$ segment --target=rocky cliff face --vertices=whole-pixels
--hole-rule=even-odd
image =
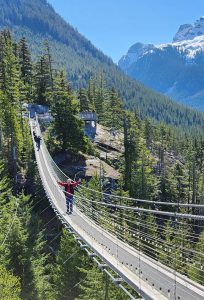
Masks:
[[[173,39],[173,43],[157,45],[146,45],[139,43],[137,43],[130,48],[127,54],[122,57],[118,64],[127,74],[148,86],[173,98],[183,103],[198,109],[204,112],[204,76],[202,75],[204,71],[204,17],[201,17],[194,25],[186,24],[181,26]]]
[[[188,24],[181,25],[178,31],[173,39],[173,42],[177,42],[185,40],[189,40],[194,39],[194,38],[199,36],[204,35],[204,17],[200,17],[200,19],[196,21],[194,25]]]

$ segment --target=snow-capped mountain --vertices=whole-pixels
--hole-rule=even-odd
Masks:
[[[157,45],[137,43],[130,48],[127,54],[122,57],[118,63],[119,67],[132,77],[140,81],[146,85],[179,101],[203,111],[204,111],[204,30],[204,17],[202,17],[193,25],[189,24],[181,25],[174,38],[172,43]]]
[[[176,42],[185,40],[189,40],[194,39],[194,38],[199,36],[204,35],[204,17],[200,17],[200,19],[196,21],[194,25],[188,24],[181,25],[178,31],[173,39],[173,42]]]
[[[123,68],[129,67],[131,65],[144,55],[155,48],[155,46],[151,44],[149,44],[135,43],[128,51],[128,55],[124,55],[120,61],[120,67]]]

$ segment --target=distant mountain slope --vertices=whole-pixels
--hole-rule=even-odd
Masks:
[[[146,45],[139,43],[137,43],[130,48],[127,54],[120,59],[119,64],[120,68],[127,74],[133,78],[138,80],[149,87],[154,89],[183,103],[199,110],[204,111],[204,78],[203,74],[204,70],[204,17],[201,17],[194,25],[186,24],[181,26],[173,39],[173,43],[158,45]]]
[[[69,79],[74,88],[80,87],[86,85],[91,76],[97,75],[103,71],[108,85],[113,86],[119,90],[127,108],[139,110],[142,117],[150,117],[158,121],[163,121],[169,124],[183,125],[204,124],[204,119],[203,115],[179,105],[165,97],[146,88],[142,85],[126,76],[112,61],[112,60],[96,48],[85,38],[80,34],[71,26],[63,20],[45,0],[0,0],[0,28],[11,28],[16,39],[25,36],[30,42],[34,60],[40,52],[44,41],[46,38],[50,43],[52,50],[56,68],[61,67],[67,69]]]

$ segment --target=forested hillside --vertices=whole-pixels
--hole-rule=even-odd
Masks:
[[[86,152],[90,151],[89,143],[83,134],[81,121],[77,117],[79,103],[71,91],[63,72],[57,73],[51,78],[49,47],[36,64],[32,64],[28,46],[24,38],[17,43],[13,42],[8,31],[0,32],[0,130],[1,134],[0,145],[0,209],[1,213],[0,224],[0,299],[16,300],[25,299],[53,300],[70,299],[75,299],[85,293],[89,296],[89,290],[83,292],[79,285],[82,281],[90,282],[91,278],[95,277],[95,292],[100,284],[101,290],[98,296],[103,297],[105,293],[105,286],[109,285],[109,291],[114,300],[127,299],[123,292],[119,290],[93,266],[93,264],[76,244],[74,239],[70,237],[66,231],[62,231],[62,226],[56,219],[45,196],[35,163],[32,143],[28,121],[28,112],[22,107],[24,102],[36,102],[40,96],[47,100],[55,118],[51,137],[56,136],[54,141],[55,148],[60,147],[74,156],[80,150]],[[73,132],[67,129],[74,128]]]
[[[199,125],[203,124],[204,119],[203,115],[179,105],[165,97],[146,88],[142,85],[123,74],[115,64],[110,59],[97,49],[87,40],[61,18],[45,0],[38,0],[34,1],[24,0],[0,0],[0,27],[4,27],[12,29],[13,34],[17,40],[23,36],[25,36],[29,42],[33,58],[36,60],[44,44],[45,39],[49,41],[51,51],[55,64],[55,68],[66,68],[69,80],[73,88],[85,87],[90,79],[102,73],[106,80],[107,84],[111,89],[112,85],[117,90],[118,90],[126,108],[133,110],[138,110],[141,117],[143,118],[147,116],[152,118],[158,121],[162,121],[168,124],[183,125]]]
[[[100,156],[95,147],[84,135],[81,121],[78,116],[80,110],[96,110],[101,124],[109,130],[123,133],[124,152],[118,161],[115,161],[113,166],[120,171],[121,177],[112,193],[117,195],[179,203],[173,210],[186,213],[186,208],[179,207],[180,203],[203,203],[204,180],[203,182],[204,164],[203,138],[179,134],[166,125],[152,123],[149,119],[141,120],[138,114],[125,111],[122,105],[122,100],[114,88],[110,89],[102,78],[90,81],[86,89],[78,89],[76,98],[63,71],[54,72],[48,44],[36,62],[32,63],[26,39],[14,43],[8,31],[2,31],[0,35],[0,121],[1,127],[0,152],[1,156],[0,167],[0,208],[1,212],[0,225],[0,299],[11,299],[68,300],[72,299],[115,300],[128,299],[125,293],[116,287],[106,275],[97,269],[92,262],[58,221],[52,210],[44,192],[36,166],[28,121],[28,113],[23,107],[24,102],[47,104],[54,118],[50,124],[45,128],[44,137],[51,153],[66,153],[73,162],[80,156],[93,155]],[[203,226],[202,222],[191,223],[183,221],[181,226],[176,220],[156,218],[145,216],[143,220],[148,226],[139,228],[141,236],[136,238],[129,234],[132,221],[138,220],[138,215],[132,213],[127,216],[120,212],[93,205],[96,215],[100,211],[106,218],[97,218],[98,224],[110,232],[125,225],[125,231],[119,232],[125,241],[151,257],[203,284]],[[89,182],[89,187],[102,192],[101,178],[94,176]],[[148,238],[142,239],[142,235],[158,240],[150,254]],[[176,258],[172,261],[163,242],[168,243],[173,249],[172,255]],[[86,191],[82,196],[98,198],[96,192],[91,193]],[[165,204],[166,210],[172,210],[172,206]],[[192,213],[199,214],[194,208],[190,208]],[[135,202],[130,199],[130,205],[135,206]],[[116,217],[121,222],[115,223]],[[158,205],[158,209],[164,209]]]

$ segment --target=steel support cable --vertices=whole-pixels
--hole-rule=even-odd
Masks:
[[[130,242],[131,241],[126,238],[126,242]],[[106,230],[111,230],[111,229],[106,227]],[[114,231],[111,232],[116,233]],[[102,225],[101,223],[100,225]],[[145,236],[145,235],[144,234],[144,236]],[[123,237],[123,236],[122,235],[122,237]]]
[[[157,247],[157,244],[161,243],[163,249],[163,247],[168,248],[169,247],[169,249],[171,249],[172,250],[172,248],[174,248],[173,244],[170,244],[164,240],[154,237],[152,238],[152,236],[149,234],[145,232],[142,232],[142,235],[145,239],[148,239],[149,243],[152,243],[152,245]],[[193,249],[186,248],[185,247],[184,248],[182,247],[182,250],[186,252],[190,252],[194,254],[196,254],[204,257],[204,254],[201,253],[201,252],[194,251]],[[132,234],[132,235],[135,234],[135,228],[131,227],[130,228],[127,228],[126,232],[129,234]],[[157,243],[156,245],[153,244],[154,241],[156,243]],[[165,246],[163,245],[165,241]],[[177,249],[180,249],[181,247],[179,247]],[[153,241],[153,242],[150,242],[150,241]],[[133,238],[133,236],[132,237]],[[134,230],[133,229],[134,229]],[[146,240],[145,240],[146,241]]]
[[[77,283],[70,289],[69,288],[69,292],[70,292],[79,285],[87,279],[86,277],[82,279]],[[64,297],[64,294],[63,295]]]
[[[138,262],[139,266],[138,264],[139,274],[139,286],[141,292],[141,276],[140,278],[141,274],[141,248],[140,239],[139,237],[138,244],[138,249],[139,253]],[[137,221],[139,221],[139,225],[138,232],[140,238],[140,219]]]
[[[193,236],[192,234],[191,237]],[[84,198],[83,197],[83,199],[84,199]],[[129,221],[129,220],[128,219],[128,221]],[[186,225],[186,224],[185,223],[185,225]]]
[[[143,250],[146,250],[144,251],[140,251],[146,255],[148,254],[146,252],[150,253],[148,255],[148,256],[153,259],[161,263],[165,264],[165,262],[161,262],[153,256],[152,255],[152,250],[154,250],[147,245],[143,244],[142,245]],[[122,236],[121,240],[129,243],[129,244],[134,246],[134,249],[136,245],[132,242],[131,244],[131,241],[125,239],[124,241],[124,237],[125,236],[121,235]],[[185,262],[180,260],[181,259],[175,259],[175,256],[173,256],[172,260],[180,263],[187,266]],[[201,271],[201,269],[191,265],[191,267],[194,267],[192,268],[199,270],[197,271]],[[194,279],[193,278],[197,280],[194,280],[201,283],[203,282],[198,279],[193,277],[190,278]],[[109,232],[110,230],[113,234],[115,233],[114,230],[112,232],[111,228],[107,228],[105,229],[109,229]],[[161,251],[157,250],[157,252],[161,253]],[[150,251],[149,249],[151,249],[151,253]],[[165,266],[169,267],[168,265]]]
[[[18,207],[19,205],[17,200],[15,197],[15,207],[16,205],[15,213],[12,219],[12,222],[11,222],[9,227],[8,228],[7,232],[1,244],[1,247],[3,247],[9,235],[13,225],[17,216],[18,211]]]
[[[45,200],[45,198],[42,198],[42,199],[36,202],[32,207],[33,210],[38,204],[39,204]],[[45,197],[46,197],[46,196],[45,195]]]
[[[155,226],[156,227],[158,228],[156,228],[152,227],[153,224],[149,222],[146,222],[146,220],[143,220],[143,227],[149,229],[150,229],[156,233],[158,233],[158,229],[161,230],[165,230],[166,228],[166,226],[163,226],[159,228],[158,227],[156,223]],[[135,218],[133,222],[131,219],[127,219],[123,217],[117,216],[114,217],[121,218],[121,220],[125,221],[127,225],[127,229],[129,225],[130,227],[129,223],[134,224],[132,225],[136,225],[138,224],[134,222],[137,222],[137,218],[136,220]],[[200,235],[195,235],[187,233],[186,232],[186,237],[191,238],[193,238],[204,240],[204,239],[200,239],[202,238],[198,236]],[[192,244],[196,244],[197,242],[195,241],[191,241]],[[181,239],[178,235],[178,239],[180,240]],[[173,228],[172,226],[171,228]],[[175,234],[175,231],[174,232]]]
[[[127,242],[131,242],[132,238],[131,236],[131,239],[128,239],[128,237],[124,237],[124,234],[121,234],[121,232],[117,232],[117,237],[120,236],[121,236],[123,241],[124,240]],[[115,236],[115,229],[114,228],[106,227],[105,228],[106,230],[110,230]],[[113,223],[108,222],[109,224],[113,225]],[[108,224],[107,223],[107,220],[106,223],[104,221],[104,224]],[[144,237],[146,236],[142,234],[141,236],[145,236]],[[102,224],[100,223],[100,225],[104,225]],[[135,234],[135,231],[134,232]]]
[[[41,230],[44,230],[46,226],[52,222],[53,220],[57,218],[57,216],[55,213],[54,217],[51,218],[47,223],[43,224]],[[31,235],[30,238],[32,238],[37,234],[35,233]],[[49,230],[49,233],[53,231],[53,228],[50,232]],[[46,210],[48,208],[47,206]],[[41,211],[40,215],[42,213]],[[49,206],[50,208],[50,203]]]
[[[120,196],[111,194],[104,193],[96,190],[91,189],[82,185],[80,185],[82,189],[88,190],[94,192],[95,192],[104,196],[106,196],[114,199],[115,202],[115,199],[120,200],[120,199],[124,199],[126,201],[139,202],[143,203],[147,203],[155,205],[162,205],[179,207],[183,207],[190,208],[188,207],[197,208],[204,208],[204,205],[200,204],[188,204],[182,203],[168,202],[164,202],[151,200],[147,200],[132,198],[124,196]]]
[[[166,228],[166,226],[164,225],[159,225],[155,224],[155,227],[158,227],[156,228],[152,227],[153,224],[150,222],[146,222],[148,221],[143,219],[143,223],[142,223],[145,228],[153,230],[156,234],[156,231],[158,234],[158,229],[161,230],[165,230]],[[127,226],[131,226],[128,224],[130,223],[134,225],[137,225],[137,219],[136,219],[132,217],[129,218],[131,219],[127,219],[123,217],[116,215],[112,215],[116,218],[119,218],[124,221],[126,221]],[[204,239],[199,236],[200,235],[194,234],[189,234],[187,231],[186,236],[186,237],[191,238],[195,238],[200,240],[204,240]],[[196,244],[198,242],[191,241],[192,244]],[[130,216],[127,215],[123,215],[128,217]],[[178,238],[179,239],[180,239],[179,235]],[[187,227],[186,230],[188,229]],[[174,232],[175,234],[175,229]],[[173,228],[172,226],[171,228]]]
[[[108,229],[107,227],[106,229]]]
[[[130,299],[134,300],[138,300],[136,298],[132,296],[128,290],[120,283],[119,284],[115,282],[115,278],[114,277],[108,270],[104,269],[102,269],[102,272],[106,273],[106,275],[108,275],[111,279],[114,284],[122,289],[130,298]]]
[[[149,234],[144,232],[143,235],[146,238],[152,240],[156,240],[154,241],[159,243],[159,242],[163,243],[164,241],[158,238],[152,238]],[[125,228],[125,231],[129,233],[130,235],[130,232],[136,233],[135,232],[136,229],[133,227],[131,227],[127,228],[129,227]],[[202,254],[196,251],[186,248],[181,248],[187,252],[193,252],[195,254],[202,255]],[[113,226],[113,222],[112,224],[111,222],[107,220],[107,218],[106,214],[104,218],[103,216],[104,222],[105,220],[104,224],[107,224],[107,222]],[[167,244],[166,248],[167,246],[171,247],[173,245]],[[117,223],[118,226],[120,226],[120,222],[119,224]],[[111,228],[107,228],[105,229],[109,229]],[[97,218],[96,220],[98,221]],[[143,226],[142,224],[141,226]],[[84,210],[84,207],[83,208]],[[132,230],[133,229],[135,230]]]
[[[197,251],[191,249],[185,248],[182,249],[186,251],[184,252],[190,252],[194,254],[202,255],[202,254],[197,252]],[[131,228],[133,227],[128,226],[130,227],[126,227],[125,230],[127,233],[128,231],[130,235],[131,232],[136,233],[133,231],[132,230]],[[151,236],[146,233],[144,233],[144,237],[150,240],[153,240]],[[161,242],[163,243],[164,241],[158,238],[155,238],[155,243],[158,242],[158,243]],[[107,223],[107,215],[105,215],[105,223]],[[169,247],[167,246],[171,247],[171,245],[169,244],[165,247]],[[117,223],[120,228],[121,224],[120,222],[119,224]],[[145,227],[145,225],[143,224],[140,226]],[[135,230],[134,226],[133,229],[133,230]],[[97,219],[97,223],[99,223],[98,221]],[[114,224],[112,223],[111,223],[112,225]],[[110,228],[105,228],[108,229]],[[108,223],[110,223],[109,221]],[[137,225],[136,223],[135,225]],[[83,208],[84,210],[84,207]]]
[[[78,249],[78,250],[71,254],[63,263],[63,265],[67,263],[67,262],[78,254],[81,249]]]
[[[204,205],[200,204],[190,204],[174,202],[164,202],[160,201],[148,200],[134,198],[123,196],[122,196],[111,194],[106,193],[102,192],[86,187],[82,185],[80,185],[82,189],[88,190],[100,194],[104,195],[108,197],[119,199],[119,200],[122,199],[135,202],[141,202],[158,205],[165,205],[170,206],[168,205],[179,207],[185,207],[190,208],[188,207],[200,208],[204,208]],[[71,179],[71,178],[67,176],[67,178]],[[65,175],[64,172],[63,174]]]
[[[145,229],[150,229],[154,231],[155,233],[159,233],[158,232],[157,228],[153,228],[151,223],[145,222],[145,220],[143,220],[144,222],[142,223],[142,227]],[[133,221],[128,219],[123,218],[122,220],[127,222],[126,225],[127,225],[126,228],[131,228],[131,227],[135,228],[132,226],[130,226],[130,223],[137,226],[137,223],[134,223],[138,221],[136,220]],[[189,235],[187,232],[186,234],[186,238],[193,238],[191,237],[198,239],[198,237],[197,236]],[[195,242],[191,241],[191,243],[196,245],[197,242]],[[178,240],[183,240],[179,237],[181,236],[177,236]],[[175,231],[171,233],[178,233],[178,231],[173,230]],[[167,229],[165,228],[167,227],[163,227],[163,230]],[[119,215],[118,218],[120,218]]]
[[[153,240],[159,244],[161,242],[163,245],[164,241],[158,238],[153,238],[148,234],[142,231],[141,236],[148,239]],[[195,253],[193,254],[204,255],[201,253],[197,252],[187,248],[182,248],[183,251],[190,252],[188,251]],[[169,244],[165,246],[162,245],[162,249],[164,247],[168,248],[169,245],[171,252],[174,250],[175,250],[175,246]],[[125,228],[128,233],[133,232],[135,234],[137,230],[138,229],[133,228],[135,230],[132,230],[132,228]],[[107,229],[107,227],[104,229],[109,230],[115,235],[116,235],[114,229],[111,229],[109,226]],[[104,224],[107,224],[107,222],[112,225],[113,225],[113,223],[109,223],[111,222],[107,221],[107,218],[103,217],[104,219]],[[117,237],[119,235],[124,238],[124,234],[121,234],[121,232],[116,232],[118,233]],[[129,243],[131,241],[127,238],[125,238],[125,241]],[[155,250],[156,251],[161,253],[162,250]],[[177,249],[181,249],[181,247],[177,247]],[[178,261],[182,262],[184,262],[179,259]],[[164,250],[163,251],[167,252],[168,251]],[[100,225],[104,225],[102,224],[100,223]],[[146,247],[150,248],[149,246]],[[172,255],[174,255],[173,252]],[[184,258],[185,260],[187,259],[185,258]],[[96,218],[95,220],[97,220]],[[118,225],[120,225],[119,223]],[[173,258],[174,260],[174,257]]]
[[[36,196],[39,192],[43,190],[44,191],[43,187],[38,187],[40,188],[35,189],[34,195],[33,193],[32,196],[30,198],[31,200],[36,197]]]
[[[126,206],[122,205],[118,205],[106,203],[104,202],[92,201],[92,203],[97,203],[97,204],[102,206],[116,208],[120,209],[124,209],[139,212],[145,212],[155,214],[163,215],[167,216],[171,216],[177,218],[189,219],[202,220],[204,221],[204,216],[196,215],[192,215],[177,213],[155,210],[141,208]]]
[[[43,225],[43,227],[45,227],[49,224],[55,219],[57,218],[57,217],[56,213],[55,216],[49,220],[46,224]]]
[[[115,195],[112,195],[95,190],[89,188],[82,185],[80,185],[81,188],[87,190],[98,193],[105,196],[114,198],[118,199],[122,199],[136,202],[140,202],[159,205],[164,205],[168,206],[170,205],[178,207],[189,207],[204,208],[204,205],[196,204],[175,203],[169,202],[165,202],[149,200],[145,200],[132,198],[123,196],[123,197]],[[73,180],[64,173],[61,170],[53,160],[53,164],[54,164],[56,169],[58,169],[61,173],[65,180],[68,179],[69,179]],[[50,156],[51,160],[52,158],[49,153],[50,152],[46,149],[46,145],[44,143],[47,154]]]
[[[68,257],[69,258],[65,260],[62,264],[65,264],[66,262],[72,258],[73,258],[73,256],[75,256],[79,251],[79,250],[75,252],[74,255],[72,254],[72,255]],[[41,295],[45,290],[46,292],[47,287],[46,289],[42,290]]]
[[[174,215],[173,217],[174,219],[167,218],[166,219],[164,215],[162,218],[158,216],[155,216],[156,220],[159,220],[164,222],[164,221],[166,222],[171,221],[173,224],[173,222],[177,225],[186,225],[188,224],[180,221],[179,222],[179,218],[174,218]],[[192,226],[198,228],[202,228],[203,230],[203,226],[202,226],[195,224],[189,224],[189,226]],[[143,217],[145,217],[148,215],[144,213]],[[131,217],[130,215],[126,215],[124,212],[123,214],[129,217],[129,216]],[[194,234],[196,237],[196,235],[199,236],[199,234]],[[139,214],[141,214],[141,212],[136,212]],[[159,225],[157,226],[161,226],[163,225]],[[136,215],[135,216],[136,218]]]
[[[61,234],[61,232],[59,233],[48,243],[49,245],[53,243]]]
[[[131,223],[137,226],[139,224],[132,222],[134,221],[132,221],[128,219],[123,218],[122,220],[124,221],[128,221],[126,222]],[[144,222],[140,225],[145,228],[150,228],[150,226],[152,225],[150,222],[151,225],[147,225],[145,224],[145,220],[142,221]],[[192,249],[186,249],[186,250],[191,252],[199,254],[197,253],[199,252],[197,252]],[[128,231],[129,228],[135,228],[129,225],[127,225],[126,230]],[[119,216],[116,216],[118,219],[122,217]],[[191,236],[187,235],[187,237],[192,237],[192,234]],[[178,235],[178,240],[180,240],[180,238]],[[156,228],[154,231],[157,232]],[[196,242],[192,242],[195,244],[196,244]],[[120,222],[118,225],[120,226]],[[104,216],[107,217],[107,215]],[[135,221],[137,222],[136,219]],[[161,241],[163,242],[162,239]],[[107,223],[107,220],[106,221]],[[164,228],[165,230],[165,227]]]
[[[183,214],[174,212],[170,212],[155,210],[148,209],[136,207],[120,205],[117,205],[109,203],[92,200],[91,199],[91,203],[95,203],[101,206],[103,206],[113,208],[124,209],[139,212],[144,212],[161,215],[174,217],[177,218],[189,219],[202,220],[204,221],[204,216],[187,214]]]
[[[40,215],[44,212],[49,208],[50,208],[50,203],[48,206],[41,211],[39,215]]]
[[[130,222],[134,224],[136,225],[137,224],[133,223],[134,222],[130,220],[133,219],[133,216],[127,215],[124,213],[123,212],[123,216],[127,216],[129,218],[127,219],[123,218],[125,221]],[[187,232],[187,236],[193,238],[199,238],[199,234],[192,234],[194,233],[188,234]],[[88,199],[83,197],[80,197],[80,200],[81,198],[84,202],[84,200],[89,203],[91,200]],[[165,225],[158,225],[160,229],[164,229],[166,228]],[[150,225],[148,226],[152,226],[152,223],[148,222],[147,221],[143,219],[143,220],[145,223],[149,223]],[[188,226],[188,224],[184,223],[179,222],[181,223],[180,224]],[[116,213],[115,213],[112,215],[118,217]],[[164,221],[166,220],[159,218],[163,221]],[[135,222],[138,219],[134,219]],[[195,242],[191,241],[193,242],[191,243],[197,243]],[[155,218],[159,219],[158,217]],[[186,229],[188,229],[187,227]],[[177,223],[178,225],[178,222]]]
[[[137,199],[123,196],[123,197],[116,195],[112,195],[95,190],[89,188],[82,185],[79,186],[84,189],[89,190],[93,192],[101,194],[106,196],[109,197],[111,196],[112,198],[121,199],[132,201],[148,203],[152,204],[163,205],[170,205],[178,207],[189,207],[200,208],[204,208],[204,205],[196,204],[175,203],[171,202],[165,202],[149,200]],[[42,142],[44,146],[44,152],[45,150],[47,154],[50,159],[51,162],[52,160],[52,167],[54,164],[54,167],[62,176],[65,180],[68,179],[69,179],[73,180],[65,174],[57,165],[52,158],[49,152],[43,139],[42,138]],[[41,127],[38,124],[39,128]]]
[[[40,203],[45,200],[46,196],[46,194],[43,198],[42,196],[42,199],[41,199],[35,203],[31,202],[34,203],[30,206],[32,206],[32,210],[33,209]],[[42,187],[35,190],[35,195],[33,195],[30,199],[32,200],[39,192],[40,191],[44,190],[44,188]]]
[[[112,208],[124,208],[134,210],[140,212],[152,212],[158,214],[163,214],[163,215],[167,213],[168,216],[170,214],[171,218],[173,216],[175,219],[179,217],[183,218],[187,216],[190,216],[186,218],[188,218],[195,217],[197,220],[197,215],[190,215],[167,212],[144,209],[136,208],[135,207],[119,206],[113,204],[101,202],[100,201],[88,200],[88,199],[83,197],[83,199],[86,199],[92,203],[94,203],[105,206]],[[204,219],[204,216],[198,216],[199,220],[200,218]],[[164,221],[164,218],[160,219]],[[181,224],[186,224],[184,223],[183,223],[179,222]],[[202,228],[204,228],[201,226],[197,226]],[[169,219],[165,220],[168,221]],[[178,223],[176,220],[177,224],[179,224]],[[158,216],[157,219],[159,219]],[[192,225],[195,226],[197,225]]]

